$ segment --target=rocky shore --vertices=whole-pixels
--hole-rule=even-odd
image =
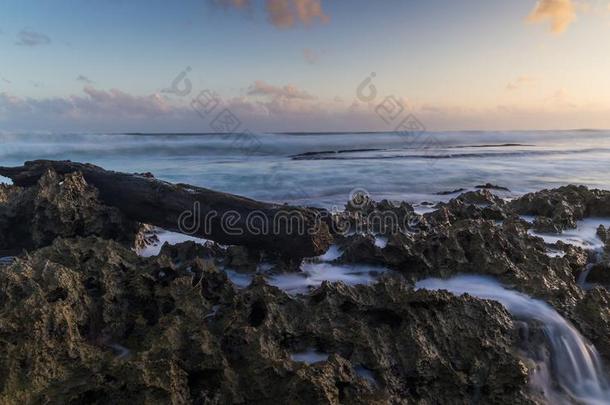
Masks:
[[[596,231],[602,247],[596,250],[562,241],[550,242],[536,235],[560,235],[587,219],[610,216],[610,192],[570,186],[528,194],[510,201],[492,194],[503,187],[487,185],[462,194],[420,216],[410,204],[366,199],[347,203],[345,211],[332,215],[333,245],[326,255],[309,259],[241,246],[189,242],[163,245],[159,254],[144,258],[136,253],[151,242],[151,228],[100,200],[98,190],[79,173],[59,174],[49,170],[33,186],[0,186],[0,332],[0,403],[79,404],[83,403],[216,404],[236,403],[421,404],[550,404],[554,394],[573,402],[557,377],[563,371],[550,361],[550,386],[535,384],[545,354],[553,355],[547,330],[538,321],[517,316],[497,301],[415,288],[416,282],[433,277],[445,279],[461,274],[489,276],[512,290],[550,305],[594,346],[605,365],[610,365],[610,238],[604,225]],[[389,216],[410,220],[371,227],[371,219]],[[341,278],[330,276],[346,269]],[[305,278],[308,270],[318,278]]]

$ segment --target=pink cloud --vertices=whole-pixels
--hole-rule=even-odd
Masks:
[[[275,26],[279,28],[288,28],[292,27],[298,22],[308,25],[317,19],[324,23],[328,22],[330,19],[323,11],[321,0],[265,0],[265,10],[268,20]],[[251,8],[251,0],[217,0],[216,3],[226,7],[232,7],[238,9]]]
[[[266,96],[276,98],[310,100],[316,98],[305,91],[299,89],[295,86],[292,85],[276,86],[269,84],[261,80],[257,80],[248,90],[248,95],[259,96]]]
[[[535,8],[528,17],[528,21],[537,23],[550,20],[551,28],[552,33],[563,33],[576,18],[576,8],[572,0],[539,0]]]

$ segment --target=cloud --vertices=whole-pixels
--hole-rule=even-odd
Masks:
[[[15,45],[23,46],[27,46],[31,47],[50,44],[51,40],[47,35],[40,33],[28,30],[21,30],[17,35],[18,40]]]
[[[295,25],[297,20],[306,25],[310,24],[316,18],[323,22],[328,22],[329,18],[322,10],[321,0],[266,0],[266,10],[268,14],[269,21],[275,26],[279,28],[289,28]]]
[[[248,90],[248,95],[255,96],[267,96],[273,98],[289,99],[310,100],[314,99],[315,97],[305,91],[299,89],[295,86],[291,85],[279,86],[275,86],[267,83],[261,80],[257,80]]]
[[[539,0],[535,8],[527,18],[528,21],[536,23],[547,21],[550,21],[550,27],[552,32],[558,34],[564,32],[574,20],[576,16],[576,7],[572,0]]]
[[[25,117],[43,117],[51,115],[63,119],[89,118],[94,117],[136,118],[141,119],[153,117],[171,112],[172,108],[167,100],[157,94],[146,96],[134,96],[117,89],[113,89],[108,91],[100,90],[88,85],[83,90],[84,94],[64,97],[57,97],[41,99],[16,97],[5,93],[0,93],[0,118],[20,114]]]
[[[84,82],[84,83],[88,84],[92,84],[95,83],[86,76],[82,75],[78,75],[76,79],[78,81]]]
[[[319,53],[311,49],[307,48],[306,48],[304,49],[303,50],[303,56],[306,62],[310,64],[315,64],[319,61],[320,57]]]
[[[324,12],[321,4],[322,0],[265,0],[265,4],[264,8],[268,19],[271,24],[279,28],[290,28],[296,25],[297,21],[307,26],[317,19],[324,23],[328,22],[330,19]],[[217,0],[213,2],[226,8],[233,7],[231,8],[242,9],[251,8],[252,0]]]
[[[537,81],[534,77],[526,76],[521,76],[516,79],[516,80],[511,82],[507,84],[506,89],[506,90],[511,91],[518,90],[524,88],[531,87],[535,86]]]
[[[216,0],[216,3],[225,7],[234,7],[239,9],[248,7],[250,4],[250,0]]]

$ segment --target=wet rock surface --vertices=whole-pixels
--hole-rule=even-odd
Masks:
[[[514,343],[513,322],[506,311],[496,303],[439,292],[414,291],[402,283],[381,283],[371,287],[325,284],[309,296],[295,299],[259,280],[239,292],[216,267],[194,264],[192,272],[179,271],[165,255],[145,260],[116,243],[93,237],[82,239],[62,239],[0,271],[2,310],[0,344],[2,395],[5,403],[39,402],[74,403],[123,403],[144,401],[151,403],[269,403],[278,398],[297,403],[374,403],[430,401],[468,403],[474,394],[484,402],[528,403],[526,366],[511,351]],[[289,355],[310,348],[329,354],[327,361],[310,365],[293,361]],[[371,371],[375,384],[357,374],[358,366]],[[27,367],[19,366],[27,358]]]
[[[465,273],[491,276],[509,288],[549,303],[595,345],[610,366],[610,304],[607,256],[559,241],[550,245],[530,232],[556,233],[575,227],[579,219],[610,215],[610,193],[573,186],[529,194],[508,202],[493,194],[488,187],[461,194],[424,215],[417,215],[410,204],[364,199],[352,202],[332,219],[337,256],[307,260],[242,247],[190,242],[162,246],[159,255],[148,258],[138,256],[133,249],[141,237],[141,225],[128,220],[119,210],[104,206],[78,173],[62,176],[49,172],[34,186],[27,188],[0,186],[0,251],[16,250],[17,259],[0,260],[0,403],[118,403],[184,404],[271,403],[387,404],[391,403],[524,404],[549,402],[530,384],[537,365],[528,358],[526,339],[544,345],[544,334],[537,325],[515,320],[499,302],[439,291],[414,290],[415,282],[430,277],[446,278]],[[291,294],[269,284],[269,276],[294,275],[317,263],[333,266],[378,266],[389,270],[367,286],[325,281],[300,294]],[[585,274],[594,287],[586,290],[577,281]],[[233,275],[247,275],[248,282],[238,286]],[[532,225],[519,217],[523,214],[537,217]],[[604,229],[597,231],[600,239],[606,235]],[[396,224],[386,218],[400,218]]]

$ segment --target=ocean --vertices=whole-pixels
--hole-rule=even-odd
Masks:
[[[477,185],[491,183],[511,189],[503,195],[509,197],[544,188],[550,188],[573,183],[610,190],[610,131],[581,130],[577,131],[471,132],[432,132],[417,134],[379,133],[224,134],[0,134],[0,165],[19,165],[28,160],[39,159],[66,159],[97,164],[107,169],[129,172],[151,172],[158,178],[173,182],[187,183],[267,201],[301,204],[330,208],[343,206],[353,190],[365,190],[375,199],[405,200],[416,205],[422,202],[438,202],[453,197],[437,193],[463,188],[470,189]]]

